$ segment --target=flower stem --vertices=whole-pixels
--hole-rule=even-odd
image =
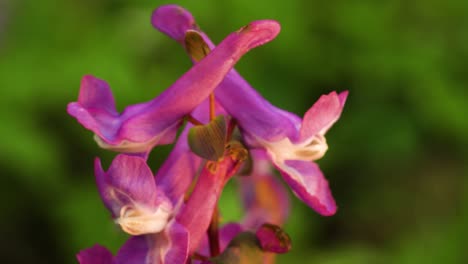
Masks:
[[[214,119],[215,117],[215,97],[214,93],[211,93],[209,97],[210,111],[210,121]]]
[[[219,235],[219,211],[217,205],[214,210],[212,218],[208,231],[209,244],[210,248],[210,252],[212,257],[216,256],[220,254]]]
[[[195,118],[191,115],[187,115],[186,118],[186,120],[194,125],[204,125],[204,124]]]
[[[234,118],[231,118],[228,125],[227,132],[227,141],[228,143],[231,139],[235,128],[236,128],[237,122]]]

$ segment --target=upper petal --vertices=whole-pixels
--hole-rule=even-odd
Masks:
[[[115,103],[109,85],[104,81],[90,75],[82,77],[78,100],[79,101],[70,103],[67,108],[68,113],[76,118],[86,128],[93,131],[100,137],[109,139],[111,142],[115,137],[116,130],[120,124],[119,115],[115,108]]]
[[[197,26],[193,17],[190,12],[179,6],[175,5],[163,5],[154,10],[151,19],[152,25],[159,30],[164,33],[173,37],[177,41],[183,43],[187,29],[197,29]]]
[[[327,181],[316,163],[308,161],[288,160],[287,161],[274,163],[280,171],[285,180],[292,189],[296,195],[300,199],[320,214],[325,216],[329,216],[335,214],[337,209],[336,204],[332,195]]]
[[[349,91],[344,91],[339,94],[332,92],[326,95],[322,95],[319,99],[305,114],[303,119],[301,128],[300,133],[300,141],[306,140],[315,135],[319,134],[324,135],[329,128],[336,122],[341,114],[345,102]]]

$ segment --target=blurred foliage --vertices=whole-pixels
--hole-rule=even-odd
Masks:
[[[468,211],[468,136],[468,1],[449,0],[445,1],[308,1],[304,0],[273,2],[264,0],[208,1],[185,1],[177,2],[191,11],[200,25],[215,41],[255,19],[272,18],[282,23],[282,32],[274,42],[250,52],[236,67],[251,84],[276,105],[302,115],[321,94],[334,90],[349,89],[350,95],[341,119],[328,134],[329,151],[320,164],[328,179],[340,209],[336,216],[328,218],[321,217],[294,198],[290,219],[285,228],[293,238],[292,252],[278,257],[280,263],[360,264],[367,263],[467,263]],[[100,243],[116,251],[126,238],[112,223],[109,215],[100,202],[94,183],[92,158],[99,155],[109,164],[113,154],[99,149],[93,142],[91,133],[78,125],[65,111],[67,103],[76,100],[81,76],[91,74],[109,81],[120,109],[128,104],[149,100],[171,84],[191,66],[181,47],[151,27],[149,20],[152,10],[168,1],[142,0],[66,0],[62,1],[0,0],[0,135],[4,144],[0,153],[2,217],[0,217],[3,263],[75,263],[74,256],[80,249]],[[233,183],[222,198],[221,207],[225,220],[238,219],[241,215]],[[155,169],[169,152],[170,146],[158,148],[149,159]]]

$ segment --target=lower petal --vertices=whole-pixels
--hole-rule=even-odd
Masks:
[[[111,252],[106,248],[100,245],[97,244],[92,247],[81,251],[76,255],[77,259],[80,264],[112,264],[113,262],[113,257]]]
[[[164,232],[148,236],[150,240],[150,248],[148,254],[147,260],[144,264],[185,264],[187,260],[189,248],[188,249],[189,239],[189,234],[185,228],[180,224],[175,221],[171,221]]]
[[[309,161],[287,160],[279,164],[275,164],[280,171],[284,179],[292,189],[296,196],[320,214],[326,216],[330,216],[336,213],[337,207],[329,187],[328,182],[323,175],[317,164]]]
[[[134,236],[127,240],[127,241],[120,249],[117,254],[115,264],[148,264],[151,262],[147,262],[148,250],[149,250],[148,237],[146,236]]]

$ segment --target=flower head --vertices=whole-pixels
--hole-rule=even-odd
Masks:
[[[302,119],[294,114],[275,107],[254,90],[235,70],[230,70],[215,92],[217,100],[223,107],[237,122],[247,143],[253,148],[261,148],[265,150],[271,161],[280,171],[286,181],[298,197],[322,215],[333,215],[336,211],[336,205],[329,188],[327,181],[314,161],[322,157],[328,148],[324,135],[327,131],[339,117],[347,97],[347,92],[337,93],[333,92],[320,98],[306,113]],[[199,30],[192,15],[187,11],[175,5],[167,5],[159,8],[153,12],[152,20],[153,26],[182,44],[185,32],[191,30]],[[204,33],[200,32],[204,39],[209,49],[214,49],[214,45]]]

